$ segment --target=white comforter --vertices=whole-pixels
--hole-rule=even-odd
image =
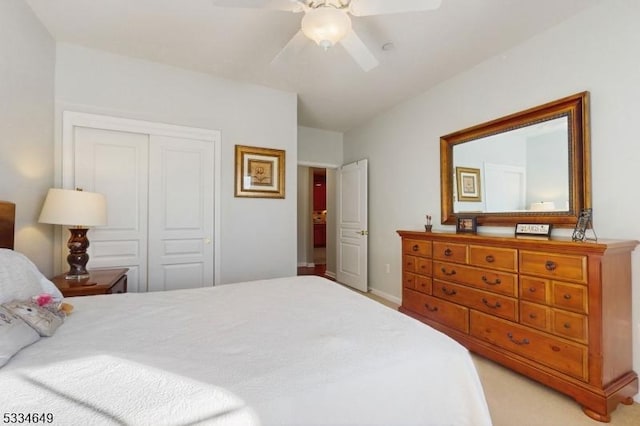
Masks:
[[[468,351],[454,341],[425,325],[325,279],[314,277],[296,277],[259,281],[192,290],[85,297],[67,299],[76,309],[52,338],[45,338],[20,352],[0,370],[0,406],[4,412],[50,412],[55,416],[54,424],[66,425],[105,424],[245,424],[284,425],[487,425],[491,423],[482,388]]]

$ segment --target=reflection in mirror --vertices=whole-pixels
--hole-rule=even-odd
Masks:
[[[476,216],[478,225],[512,226],[518,223],[546,223],[562,227],[574,227],[580,210],[591,206],[591,190],[588,92],[583,92],[449,134],[441,137],[440,147],[441,159],[441,219],[443,224],[455,224],[457,214],[472,214]]]
[[[479,138],[453,147],[454,171],[454,191],[461,187],[456,172],[464,168],[472,168],[480,171],[479,180],[480,197],[476,197],[473,201],[462,201],[470,198],[458,193],[454,194],[454,213],[483,212],[497,213],[504,212],[538,211],[569,211],[569,130],[567,114],[561,116],[508,131]]]

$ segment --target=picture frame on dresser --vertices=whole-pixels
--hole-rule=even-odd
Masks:
[[[461,215],[456,218],[456,233],[477,233],[477,220],[475,216],[465,216]]]
[[[517,223],[515,229],[515,237],[529,237],[550,238],[552,229],[552,224],[544,223],[545,224],[529,223]]]

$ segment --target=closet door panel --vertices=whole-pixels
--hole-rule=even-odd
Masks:
[[[147,220],[148,174],[148,152],[149,136],[145,134],[85,127],[75,127],[73,136],[74,152],[74,185],[85,190],[104,194],[107,202],[107,226],[91,228],[88,234],[90,246],[88,251],[90,255],[89,268],[126,267],[130,269],[128,276],[128,292],[146,291]]]
[[[152,135],[149,147],[149,227],[148,250],[149,290],[165,290],[211,286],[214,284],[214,254],[213,250],[214,210],[214,147],[212,142],[206,141],[173,137]]]

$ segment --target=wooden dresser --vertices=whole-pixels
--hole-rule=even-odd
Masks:
[[[401,311],[424,322],[454,338],[469,349],[572,397],[582,406],[585,413],[596,420],[607,422],[618,403],[631,404],[632,398],[638,391],[638,380],[632,366],[631,254],[638,241],[604,240],[596,243],[554,239],[546,240],[486,235],[397,231],[402,238],[403,290]]]

